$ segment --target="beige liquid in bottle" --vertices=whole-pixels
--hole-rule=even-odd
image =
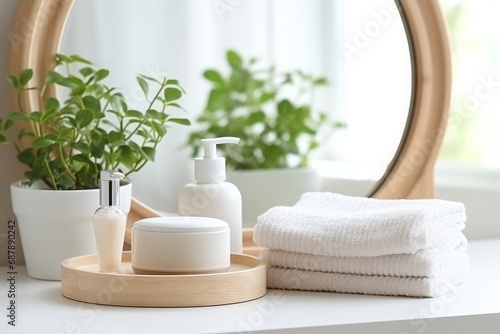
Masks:
[[[100,272],[114,273],[119,272],[121,263],[122,254],[126,225],[126,217],[120,209],[121,215],[101,215],[97,214],[94,218],[94,223],[97,245],[99,268]]]

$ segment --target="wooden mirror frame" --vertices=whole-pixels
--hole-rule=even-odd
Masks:
[[[439,5],[438,0],[396,0],[407,33],[412,61],[413,92],[410,107],[410,112],[404,136],[394,157],[386,172],[370,195],[376,198],[429,198],[434,196],[433,168],[445,133],[449,109],[451,89],[451,54],[447,26]],[[65,26],[74,0],[21,0],[12,31],[8,36],[10,43],[10,73],[16,74],[27,68],[32,68],[35,74],[32,81],[39,84],[43,81],[42,73],[46,73],[54,66],[55,54],[59,51]],[[126,241],[130,245],[130,230],[132,223],[140,219],[162,214],[133,198],[128,222]],[[244,252],[256,254],[258,250],[253,243],[253,229],[243,229]],[[29,110],[36,110],[37,100],[34,94],[24,94],[22,103]],[[12,102],[17,109],[17,98],[13,92]]]

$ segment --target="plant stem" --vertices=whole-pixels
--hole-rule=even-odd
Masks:
[[[52,188],[55,190],[59,190],[53,174],[49,165],[48,161],[46,156],[44,160],[50,179],[52,184]]]
[[[75,182],[76,182],[76,178],[70,168],[66,161],[64,153],[62,148],[62,144],[58,144],[58,151],[60,158],[61,161],[64,167],[67,172],[69,177]]]
[[[163,82],[160,88],[157,92],[146,110],[150,110],[153,106],[154,102],[157,100],[159,95],[163,89],[166,85],[166,79],[164,78]],[[141,121],[137,126],[125,139],[127,141],[133,136],[144,123],[145,122],[141,120]]]
[[[20,153],[21,153],[21,149],[20,149],[19,145],[16,144],[18,143],[12,142],[11,142],[14,146],[17,152]]]

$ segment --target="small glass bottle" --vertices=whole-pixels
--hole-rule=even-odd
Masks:
[[[120,180],[124,178],[123,173],[107,170],[103,170],[100,174],[100,208],[94,213],[94,225],[97,248],[99,271],[105,273],[117,273],[120,269],[125,233],[127,215],[119,208],[119,202]]]

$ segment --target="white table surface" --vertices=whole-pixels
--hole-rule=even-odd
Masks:
[[[7,268],[2,266],[3,278],[0,285],[1,320],[0,333],[177,333],[207,333],[259,331],[267,331],[287,333],[428,333],[500,333],[500,240],[470,241],[468,253],[471,259],[471,269],[467,287],[441,298],[409,298],[311,292],[269,290],[264,298],[244,303],[212,307],[184,308],[136,308],[105,306],[81,303],[64,298],[60,292],[60,282],[36,280],[28,277],[24,267],[17,267],[16,288],[16,328],[8,325],[7,309],[9,301],[7,294],[9,289]]]

